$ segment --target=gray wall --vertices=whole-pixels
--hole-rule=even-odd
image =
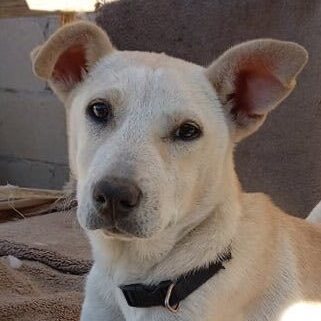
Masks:
[[[12,184],[21,186],[51,188],[61,188],[68,178],[67,153],[65,121],[65,115],[63,106],[54,96],[45,83],[36,79],[32,74],[29,53],[35,46],[43,42],[58,26],[57,19],[53,17],[43,17],[37,18],[31,17],[29,18],[5,19],[0,20],[0,184]]]

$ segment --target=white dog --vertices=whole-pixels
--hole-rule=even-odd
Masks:
[[[295,43],[264,39],[246,42],[230,49],[207,68],[161,54],[141,52],[118,51],[112,45],[107,35],[95,25],[87,22],[79,22],[62,27],[47,42],[32,53],[34,72],[41,78],[47,80],[66,106],[67,110],[71,170],[77,181],[78,221],[87,232],[93,249],[94,265],[88,277],[81,321],[175,321],[279,321],[285,318],[289,309],[302,302],[321,300],[321,230],[318,226],[282,213],[265,195],[243,193],[234,169],[233,150],[236,143],[258,129],[269,112],[288,96],[295,86],[297,76],[307,62],[307,54],[304,48]]]

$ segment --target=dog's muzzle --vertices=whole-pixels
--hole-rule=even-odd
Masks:
[[[121,178],[109,177],[96,183],[92,191],[92,201],[96,212],[87,221],[87,227],[90,229],[103,229],[108,230],[113,233],[126,232],[118,228],[118,226],[122,226],[121,222],[127,221],[131,221],[131,215],[139,205],[142,197],[142,193],[139,187],[133,182],[127,179]]]

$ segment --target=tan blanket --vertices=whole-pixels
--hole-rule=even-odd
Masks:
[[[91,265],[89,250],[87,241],[77,224],[73,213],[56,213],[48,215],[30,218],[19,221],[0,224],[0,321],[74,321],[78,320],[83,296],[83,289],[85,276]]]

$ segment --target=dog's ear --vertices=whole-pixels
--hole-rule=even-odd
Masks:
[[[95,63],[101,58],[111,53],[114,49],[106,33],[96,25],[89,22],[82,21],[71,23],[59,29],[42,45],[35,48],[31,54],[31,58],[33,65],[33,72],[40,78],[48,81],[51,87],[63,101],[68,97],[68,93],[80,82],[82,81],[86,74]]]
[[[294,88],[296,83],[296,78],[308,60],[308,55],[305,49],[301,46],[295,43],[266,39],[260,39],[246,42],[231,48],[210,65],[206,70],[206,74],[215,89],[219,99],[232,121],[233,137],[234,141],[238,141],[254,132],[263,122],[267,114],[289,95]]]

